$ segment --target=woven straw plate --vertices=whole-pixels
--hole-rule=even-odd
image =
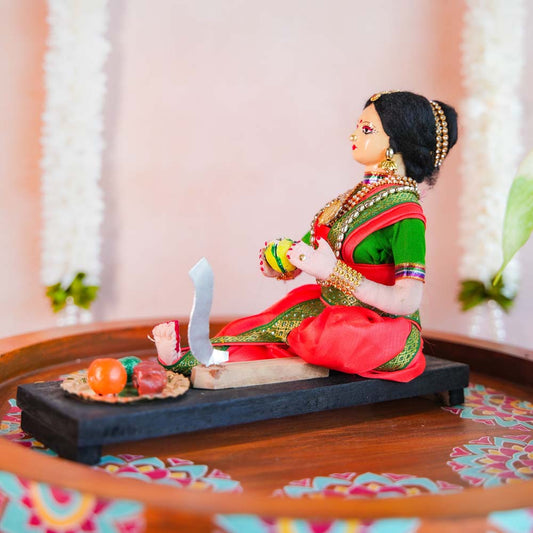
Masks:
[[[120,393],[115,395],[111,394],[105,395],[101,395],[94,392],[90,387],[88,383],[86,370],[82,370],[66,376],[61,384],[61,388],[68,394],[87,400],[108,403],[129,403],[133,401],[173,398],[178,397],[186,393],[190,386],[189,380],[183,375],[168,371],[166,372],[167,378],[167,383],[162,392],[155,394],[151,394],[139,395],[134,387],[129,385]]]

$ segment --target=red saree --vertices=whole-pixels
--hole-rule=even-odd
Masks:
[[[361,376],[406,382],[421,374],[425,367],[418,315],[394,316],[373,308],[333,288],[316,285],[304,285],[296,289],[262,313],[237,320],[224,327],[212,341],[213,345],[229,350],[229,361],[242,361],[292,356],[298,356],[310,363]],[[381,201],[377,201],[359,217],[345,233],[341,250],[341,259],[373,281],[392,286],[395,280],[395,264],[355,264],[352,259],[355,248],[371,233],[407,218],[425,219],[414,193],[393,191]],[[345,224],[347,219],[343,216],[331,226],[315,226],[315,236],[328,239],[332,245],[339,231],[339,224]],[[183,368],[196,364],[189,351],[178,363]],[[376,198],[379,193],[392,185],[381,185],[360,201]]]

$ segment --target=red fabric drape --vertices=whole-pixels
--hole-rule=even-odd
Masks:
[[[375,369],[393,358],[403,350],[412,328],[417,326],[409,319],[402,317],[385,317],[372,310],[357,306],[333,306],[323,302],[327,306],[318,316],[306,318],[288,334],[287,343],[248,343],[240,342],[229,346],[230,361],[241,361],[293,356],[298,355],[307,362],[362,376],[405,382],[410,380],[422,373],[425,367],[425,361],[422,352],[422,341],[416,356],[405,369],[394,371],[379,371]],[[354,249],[361,241],[373,232],[406,218],[418,218],[426,222],[419,204],[408,202],[388,209],[355,229],[345,240],[341,251],[342,259],[370,280],[387,285],[394,285],[394,264],[381,265],[354,264],[352,260]],[[221,330],[218,336],[235,336],[269,323],[282,313],[300,303],[322,297],[319,285],[305,285],[292,291],[284,298],[260,314],[234,321]],[[316,225],[315,237],[327,239],[330,229],[326,226]]]
[[[230,361],[244,361],[294,356],[299,356],[310,363],[349,373],[353,373],[366,377],[375,377],[395,381],[409,381],[424,371],[425,365],[421,345],[418,354],[407,368],[399,371],[378,371],[374,369],[398,355],[402,350],[413,325],[412,321],[402,317],[395,318],[383,317],[370,309],[354,306],[328,306],[316,317],[308,317],[288,335],[288,344],[266,343],[240,343],[229,347]],[[218,336],[233,336],[268,323],[280,314],[297,304],[307,300],[320,297],[320,287],[316,285],[305,285],[292,291],[284,298],[262,313],[234,321],[221,330]]]

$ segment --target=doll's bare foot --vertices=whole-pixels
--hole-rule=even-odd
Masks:
[[[175,364],[181,357],[179,330],[177,321],[172,321],[170,322],[162,323],[155,326],[152,331],[153,338],[150,340],[153,340],[156,346],[159,362],[164,366],[169,366]]]

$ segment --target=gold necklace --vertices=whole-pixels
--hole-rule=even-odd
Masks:
[[[315,234],[315,229],[317,222],[321,225],[331,225],[359,204],[364,196],[383,185],[396,185],[399,187],[389,187],[374,199],[363,202],[359,208],[355,210],[343,226],[342,231],[337,240],[335,248],[337,257],[339,257],[343,239],[350,223],[363,211],[391,193],[406,191],[414,192],[418,196],[417,182],[411,178],[392,175],[379,177],[381,178],[374,183],[364,184],[359,183],[356,187],[347,191],[325,205],[314,217],[311,223],[310,240],[313,246],[317,245]]]
[[[361,184],[358,184],[357,186],[343,193],[328,203],[317,213],[318,217],[318,223],[322,225],[326,225],[338,218],[339,214],[346,204],[349,199],[353,197],[356,192],[361,189]]]

